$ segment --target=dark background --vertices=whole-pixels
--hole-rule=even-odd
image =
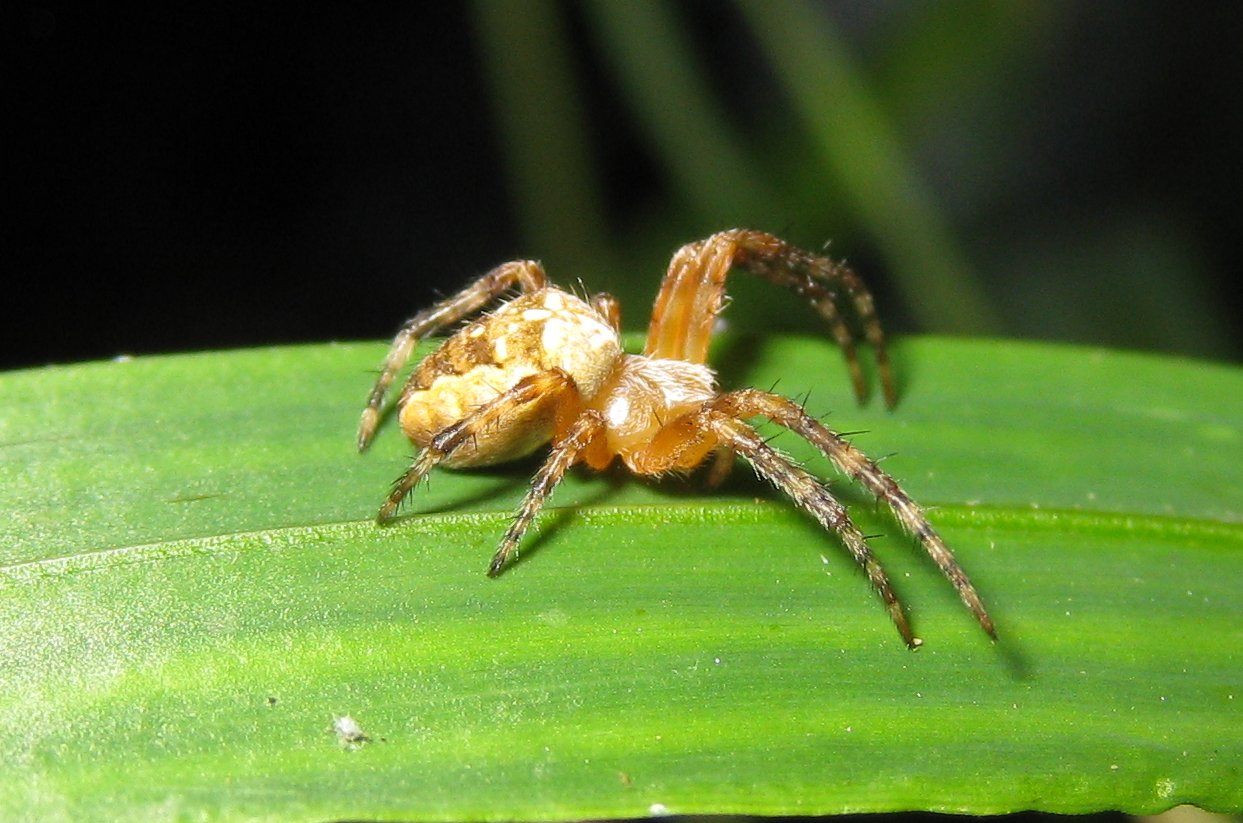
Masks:
[[[1243,15],[1235,4],[1061,3],[841,3],[784,7],[770,15],[748,4],[480,3],[472,5],[143,8],[140,12],[39,5],[11,9],[5,168],[4,332],[0,369],[137,354],[310,341],[387,338],[411,312],[504,258],[540,257],[557,281],[617,291],[624,300],[626,326],[641,329],[664,263],[677,245],[733,224],[764,228],[850,258],[878,291],[883,315],[894,330],[1048,338],[1237,360],[1243,350],[1239,300]],[[814,317],[742,282],[733,313],[765,327],[814,328]]]

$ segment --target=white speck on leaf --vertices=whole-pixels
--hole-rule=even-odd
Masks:
[[[356,720],[348,715],[334,717],[331,730],[336,734],[339,744],[344,748],[352,750],[359,748],[371,740]]]

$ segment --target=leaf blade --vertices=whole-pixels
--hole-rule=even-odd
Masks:
[[[229,818],[373,817],[559,819],[672,812],[811,813],[919,808],[987,813],[1017,809],[1154,811],[1180,801],[1226,811],[1242,807],[1237,581],[1243,577],[1237,450],[1238,371],[1120,353],[981,342],[906,340],[896,351],[909,382],[897,413],[842,404],[828,422],[900,451],[887,465],[925,503],[996,613],[1004,642],[995,649],[890,522],[839,483],[866,531],[895,535],[875,541],[927,645],[910,655],[841,548],[741,471],[720,494],[611,476],[574,476],[515,568],[495,582],[482,573],[530,467],[487,473],[443,473],[394,526],[377,529],[367,519],[404,458],[393,431],[366,458],[352,454],[350,433],[375,346],[310,347],[170,358],[4,375],[4,508],[16,515],[2,533],[0,747],[16,759],[0,782],[0,808],[115,816],[119,810]],[[835,365],[830,347],[795,339],[764,343],[738,380],[794,393]],[[356,751],[340,747],[328,727],[347,713],[374,739]],[[777,442],[802,459],[811,455],[785,437]]]

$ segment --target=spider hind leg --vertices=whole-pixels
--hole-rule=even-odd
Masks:
[[[414,349],[421,340],[479,311],[511,289],[517,286],[524,294],[547,286],[547,277],[539,264],[533,261],[525,260],[506,263],[494,268],[456,294],[417,314],[402,325],[392,342],[362,414],[357,435],[358,451],[365,451],[374,437],[387,393],[397,374],[408,360]]]
[[[525,377],[509,389],[480,407],[460,421],[438,432],[425,447],[421,449],[411,466],[394,484],[392,491],[377,514],[377,522],[383,523],[392,518],[405,498],[431,470],[465,447],[471,446],[484,437],[504,435],[501,427],[506,420],[515,418],[519,412],[532,406],[577,408],[580,402],[573,380],[559,368]]]
[[[501,573],[515,554],[523,536],[546,501],[570,467],[579,462],[583,451],[604,429],[604,421],[598,412],[587,411],[577,418],[567,433],[555,442],[548,457],[532,479],[530,487],[517,514],[511,523],[495,553],[488,570],[488,576],[495,577]]]

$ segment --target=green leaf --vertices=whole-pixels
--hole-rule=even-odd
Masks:
[[[1239,583],[1243,578],[1243,379],[1239,369],[1112,351],[1002,342],[912,339],[895,347],[903,400],[894,412],[851,401],[839,354],[819,339],[730,339],[717,352],[726,385],[777,386],[852,436],[925,505],[989,603],[1002,639],[994,646],[893,521],[844,481],[834,482],[893,576],[925,646],[910,653],[839,544],[743,469],[715,493],[690,481],[576,473],[561,487],[514,568],[492,581],[483,572],[535,463],[482,472],[437,472],[393,525],[377,528],[370,519],[410,453],[391,420],[368,455],[353,453],[354,427],[381,345],[328,345],[138,359],[0,374],[0,818],[558,820],[674,813],[812,814],[915,809],[995,813],[1017,810],[1153,812],[1182,802],[1222,811],[1243,810],[1243,667]],[[787,433],[777,444],[825,476],[829,466]],[[369,739],[350,741],[330,728],[348,715]]]

